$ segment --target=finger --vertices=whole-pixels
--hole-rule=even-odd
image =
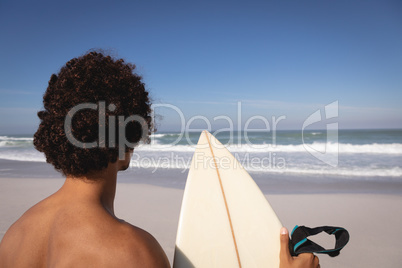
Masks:
[[[297,256],[298,261],[300,261],[302,263],[308,263],[310,268],[310,264],[311,265],[312,265],[311,267],[317,267],[315,261],[316,257],[318,261],[318,257],[311,253],[302,253]],[[318,265],[318,262],[317,263]]]
[[[287,261],[292,258],[291,257],[289,249],[289,239],[288,230],[284,227],[282,227],[280,233],[280,256],[281,262],[286,261]]]
[[[315,255],[313,262],[314,267],[315,267],[319,268],[320,266],[319,262],[319,258],[316,256]]]

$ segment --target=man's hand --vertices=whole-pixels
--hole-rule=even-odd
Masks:
[[[296,257],[291,257],[289,249],[289,240],[288,231],[284,226],[281,230],[280,239],[281,244],[280,253],[280,268],[320,268],[318,257],[311,253],[304,253],[300,254]]]

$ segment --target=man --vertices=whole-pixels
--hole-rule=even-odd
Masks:
[[[0,244],[0,267],[170,267],[167,257],[159,244],[151,234],[114,216],[114,202],[117,173],[128,168],[131,156],[135,145],[142,140],[147,141],[152,130],[150,100],[140,77],[133,72],[135,66],[96,52],[91,52],[80,57],[72,59],[63,66],[58,74],[51,76],[47,90],[44,96],[44,110],[38,113],[41,123],[34,137],[34,144],[37,149],[45,154],[47,161],[66,176],[65,183],[57,192],[35,205],[22,215],[9,229]],[[291,257],[288,250],[288,235],[285,228],[281,238],[281,267],[318,267],[318,259],[311,254],[304,254],[296,258]]]

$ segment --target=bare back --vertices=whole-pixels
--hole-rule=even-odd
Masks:
[[[67,202],[61,198],[56,193],[32,207],[16,222],[12,225],[5,235],[0,245],[0,267],[101,267],[169,267],[169,263],[165,254],[159,244],[151,235],[144,231],[112,216],[106,209],[99,205],[82,203],[71,200]]]

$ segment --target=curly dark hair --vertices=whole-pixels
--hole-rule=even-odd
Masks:
[[[141,141],[149,142],[149,136],[153,130],[151,115],[151,105],[149,96],[141,77],[133,72],[136,66],[126,62],[122,59],[115,59],[101,52],[92,51],[80,57],[71,59],[60,70],[58,74],[53,74],[50,79],[43,100],[44,110],[37,112],[41,121],[38,129],[34,136],[34,145],[37,150],[44,153],[47,161],[66,176],[79,177],[106,168],[108,164],[117,161],[119,150],[123,146],[125,152]],[[72,116],[70,130],[66,132],[65,127],[66,117],[71,116],[71,109],[79,104],[90,103],[98,105],[101,101],[107,109],[103,109],[104,114],[101,114],[101,109],[81,109]],[[115,135],[109,131],[122,132],[122,120],[134,115],[143,118],[142,124],[136,121],[125,122],[124,127],[127,142],[120,140],[122,133]],[[70,135],[80,142],[87,144],[95,142],[97,146],[93,148],[78,147],[71,142]],[[106,131],[103,141],[99,139],[102,126]],[[101,116],[105,116],[105,120],[100,120]]]

